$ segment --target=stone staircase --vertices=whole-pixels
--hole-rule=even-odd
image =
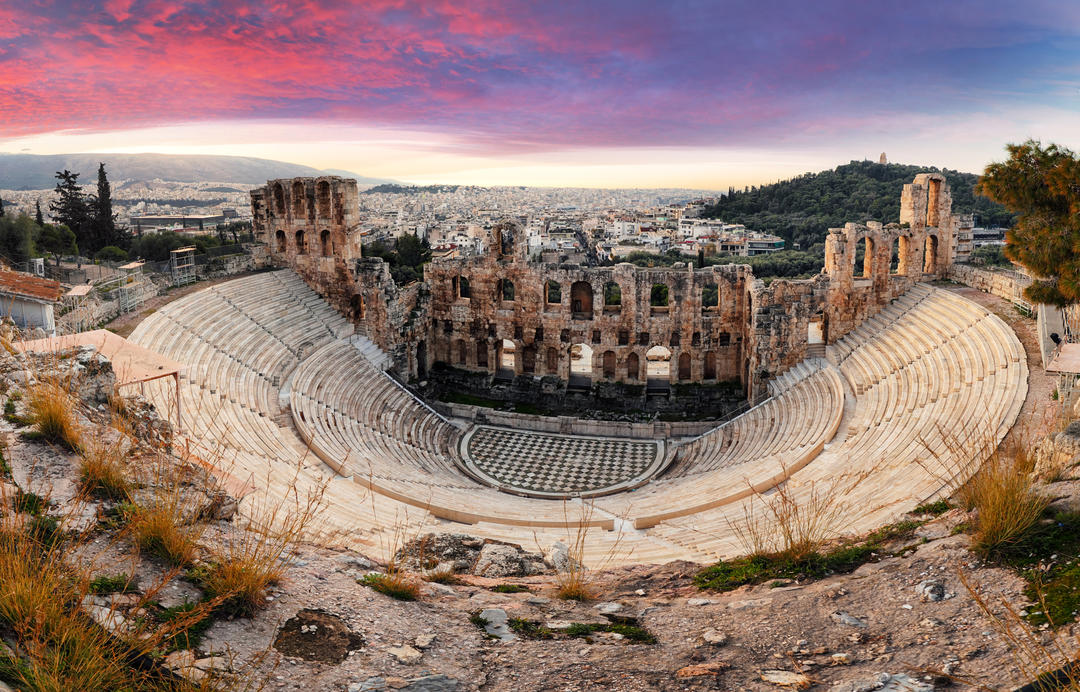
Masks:
[[[384,352],[373,342],[365,336],[355,333],[349,337],[349,342],[375,367],[380,370],[388,370],[392,364],[390,357]]]

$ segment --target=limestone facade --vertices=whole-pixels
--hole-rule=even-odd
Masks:
[[[530,262],[519,228],[510,222],[493,227],[489,253],[475,258],[435,260],[425,266],[423,282],[396,287],[383,260],[362,257],[356,181],[331,176],[272,181],[251,193],[255,233],[268,248],[272,262],[289,266],[390,355],[401,375],[423,380],[438,363],[493,377],[554,377],[563,382],[643,384],[651,379],[683,384],[739,382],[749,397],[762,396],[768,382],[808,356],[823,354],[824,346],[842,337],[919,281],[946,277],[958,251],[958,230],[970,226],[969,218],[951,215],[951,193],[943,176],[928,172],[903,188],[899,224],[853,223],[828,231],[824,270],[813,279],[757,281],[748,265],[728,265],[700,268],[683,262],[667,268],[642,268],[629,264],[598,267]]]

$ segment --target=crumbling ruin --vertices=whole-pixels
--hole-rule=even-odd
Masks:
[[[762,281],[745,264],[700,268],[686,263],[656,270],[627,264],[605,267],[538,263],[527,258],[519,227],[510,221],[492,226],[488,254],[474,258],[436,260],[425,266],[424,281],[398,288],[382,259],[362,257],[356,182],[332,176],[273,181],[251,192],[255,235],[268,246],[272,261],[290,267],[391,357],[400,376],[423,381],[437,371],[451,374],[457,386],[505,386],[530,397],[583,393],[625,401],[627,397],[669,393],[672,385],[730,385],[752,400],[765,394],[768,382],[856,328],[918,282],[945,276],[971,223],[970,216],[952,215],[950,188],[942,175],[926,172],[904,187],[899,224],[849,223],[828,233],[824,270],[814,279]]]

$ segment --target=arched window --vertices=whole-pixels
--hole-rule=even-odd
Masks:
[[[305,199],[306,195],[304,182],[297,180],[292,184],[292,194],[293,214],[294,218],[299,218],[305,216]]]
[[[361,294],[354,294],[350,300],[350,305],[354,319],[362,319],[365,317],[366,309],[365,302]]]
[[[667,307],[669,303],[669,290],[666,284],[659,283],[652,286],[650,294],[650,306],[655,307]]]
[[[295,241],[297,254],[306,254],[305,234],[303,230],[300,230],[295,232]]]
[[[712,351],[705,352],[704,363],[704,379],[708,380],[712,380],[716,379],[716,354]]]
[[[707,283],[702,288],[701,297],[703,309],[717,308],[719,304],[719,290],[717,284],[713,283]]]
[[[279,183],[275,183],[273,190],[274,203],[276,215],[282,217],[286,215],[285,195],[283,186]]]
[[[614,379],[616,375],[616,356],[614,351],[605,351],[602,358],[603,376],[608,379]]]
[[[640,361],[639,356],[635,353],[630,353],[626,359],[626,378],[630,381],[637,381],[640,376]]]
[[[330,186],[328,182],[324,180],[318,182],[316,188],[316,200],[317,212],[320,219],[328,221],[331,220],[331,195]]]
[[[536,369],[536,349],[534,345],[528,345],[523,349],[522,356],[522,369],[525,374],[534,374]]]
[[[329,230],[323,230],[320,235],[321,254],[325,257],[328,257],[332,255],[332,247],[330,239],[330,234]]]
[[[894,275],[899,273],[900,253],[900,237],[894,239],[890,244],[890,259],[889,272]]]
[[[471,289],[469,279],[466,277],[462,276],[457,279],[458,295],[459,298],[471,298]]]
[[[897,240],[897,266],[896,271],[897,275],[907,275],[909,272],[909,260],[911,248],[910,244],[912,240],[907,236],[899,236]]]
[[[515,287],[513,282],[504,278],[503,280],[500,280],[500,288],[498,292],[502,301],[511,302],[515,300]]]
[[[280,253],[285,253],[287,249],[287,244],[286,235],[283,230],[278,230],[275,235],[277,250]]]
[[[613,282],[609,282],[604,285],[604,307],[608,310],[617,310],[621,308],[621,288],[618,283]]]
[[[547,374],[558,375],[559,363],[558,354],[558,350],[552,346],[547,349],[546,360],[546,370]]]
[[[924,273],[937,273],[937,267],[938,239],[936,235],[929,235],[926,240],[924,262]]]
[[[856,242],[856,246],[855,253],[853,257],[853,276],[857,277],[872,278],[873,256],[873,243],[871,239],[867,237],[861,237]]]
[[[480,368],[488,368],[488,345],[486,341],[482,340],[478,340],[475,345],[476,351],[476,365]]]
[[[678,362],[678,379],[681,381],[687,381],[691,379],[691,358],[689,352],[682,352],[679,357]]]
[[[579,281],[573,283],[571,287],[571,311],[575,319],[591,319],[593,312],[593,291],[592,286],[587,282]]]
[[[552,280],[546,281],[545,290],[545,302],[549,304],[557,304],[561,303],[561,288],[559,284]]]

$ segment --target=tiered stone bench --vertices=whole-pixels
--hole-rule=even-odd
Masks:
[[[743,551],[731,526],[764,510],[754,495],[784,481],[794,497],[805,500],[826,487],[841,492],[850,531],[869,528],[935,495],[972,472],[979,461],[971,436],[985,437],[982,448],[996,444],[1012,424],[1026,395],[1026,364],[1021,344],[1002,320],[955,294],[920,284],[827,350],[827,359],[805,361],[772,382],[768,401],[703,435],[665,448],[666,471],[641,487],[592,500],[592,511],[583,510],[580,500],[555,501],[501,492],[464,472],[461,448],[469,431],[432,411],[383,371],[386,357],[291,272],[278,270],[224,283],[179,299],[147,317],[130,338],[187,365],[182,390],[183,428],[181,442],[233,484],[250,490],[246,503],[294,502],[297,494],[324,489],[327,508],[322,520],[339,538],[385,553],[402,531],[457,530],[531,546],[569,538],[585,515],[591,528],[587,562],[659,562],[675,559],[706,560]],[[164,410],[170,410],[171,388],[148,382],[144,392]],[[286,402],[292,417],[281,415]]]

